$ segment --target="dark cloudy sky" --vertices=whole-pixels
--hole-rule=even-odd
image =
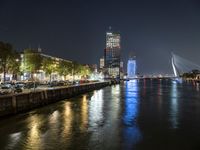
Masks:
[[[170,65],[170,54],[171,50],[188,59],[200,64],[200,0],[120,0],[53,0],[0,0],[0,40],[12,43],[16,49],[23,49],[29,47],[36,48],[39,44],[45,53],[72,60],[76,60],[82,63],[98,63],[101,56],[103,56],[103,50],[105,47],[105,32],[111,25],[115,31],[120,31],[121,35],[122,53],[124,63],[126,64],[129,53],[133,50],[137,56],[138,72],[143,73],[171,73],[172,69]]]

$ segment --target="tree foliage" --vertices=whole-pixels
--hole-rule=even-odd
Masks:
[[[16,77],[19,73],[20,75],[20,54],[18,52],[14,51],[12,55],[8,61],[8,72],[12,74],[15,79],[16,79]]]
[[[196,70],[193,70],[190,72],[185,73],[181,76],[184,78],[194,78],[192,79],[196,78],[196,77],[200,72],[200,71],[195,69]]]
[[[42,68],[45,73],[49,75],[52,74],[52,73],[54,69],[53,63],[54,63],[53,59],[49,58],[43,58],[42,64]]]
[[[71,63],[63,60],[59,62],[58,71],[59,75],[64,76],[69,75],[67,74],[71,74]]]
[[[81,71],[81,64],[78,63],[74,61],[75,62],[72,62],[73,75],[74,74],[80,75]]]
[[[4,75],[3,76],[5,82],[6,78],[6,73],[8,73],[8,71],[14,73],[18,73],[19,71],[19,62],[16,61],[16,59],[19,59],[19,54],[15,51],[14,50],[11,44],[3,42],[0,41],[0,67],[1,73],[2,71]]]
[[[50,76],[50,81],[51,83],[51,79],[52,73],[56,72],[58,70],[57,63],[54,59],[48,57],[44,57],[46,58],[43,58],[42,63],[42,68],[45,73]]]
[[[40,71],[40,69],[42,65],[42,58],[40,54],[40,53],[37,52],[30,49],[26,49],[25,51],[24,49],[24,63],[23,61],[24,65],[24,71],[25,71],[32,73],[36,73],[39,69]]]
[[[31,74],[31,78],[34,79],[32,75],[38,72],[38,71],[42,69],[45,73],[45,74],[50,76],[50,81],[51,79],[51,75],[54,73],[58,74],[65,77],[68,75],[72,75],[74,79],[74,75],[84,76],[84,77],[88,76],[91,72],[91,69],[87,66],[85,66],[77,62],[73,61],[74,62],[66,61],[61,59],[58,60],[52,57],[47,57],[42,55],[37,51],[30,49],[25,49],[21,60],[20,54],[16,52],[13,48],[11,44],[3,42],[0,41],[0,72],[3,72],[4,76],[4,80],[5,82],[6,73],[10,73],[14,76],[15,76],[21,72],[22,73],[27,73]]]
[[[90,70],[89,66],[85,65],[86,66],[81,66],[80,74],[85,77],[89,76],[90,73],[91,75],[91,68]]]

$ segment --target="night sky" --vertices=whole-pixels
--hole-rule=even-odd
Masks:
[[[105,33],[112,25],[112,29],[121,33],[122,57],[125,65],[130,52],[132,51],[137,55],[138,72],[142,74],[161,73],[172,73],[172,68],[170,64],[170,54],[172,50],[177,54],[194,62],[200,64],[200,0],[132,0],[128,1],[124,0],[120,1],[116,0],[56,0],[52,1],[38,0],[0,0],[0,41],[10,42],[18,51],[28,47],[37,48],[39,44],[44,53],[71,60],[75,60],[84,63],[90,63],[95,64],[99,63],[99,58],[103,56],[103,50],[105,47]]]

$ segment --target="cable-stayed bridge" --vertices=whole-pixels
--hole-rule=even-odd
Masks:
[[[176,54],[172,52],[171,55],[171,62],[173,73],[175,75],[163,76],[158,76],[160,75],[154,76],[150,75],[144,76],[138,77],[140,76],[136,76],[133,78],[127,78],[127,80],[141,79],[146,78],[165,78],[180,79],[181,75],[185,74],[183,73],[188,73],[193,71],[194,70],[200,70],[200,65],[197,64]]]
[[[180,77],[182,74],[190,72],[193,70],[200,70],[200,65],[196,64],[195,63],[180,56],[174,53],[172,53],[171,63],[172,63],[173,72],[175,77]]]

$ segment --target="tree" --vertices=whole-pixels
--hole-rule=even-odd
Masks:
[[[0,66],[1,70],[3,73],[3,79],[4,83],[6,79],[6,74],[8,70],[8,68],[9,60],[10,60],[12,56],[14,51],[13,52],[13,48],[11,44],[2,42],[0,40]]]
[[[55,72],[57,70],[56,63],[56,61],[51,58],[46,57],[44,58],[43,59],[42,64],[42,68],[44,72],[48,75],[49,75],[50,81],[51,83],[52,73]]]
[[[190,78],[194,79],[195,78],[197,74],[193,72],[189,72],[187,73],[183,73],[182,77],[185,78]]]
[[[86,78],[91,74],[91,70],[89,66],[85,65],[83,67],[83,64],[80,68],[80,74],[85,78]]]
[[[13,75],[13,79],[17,80],[17,75],[20,74],[20,54],[18,52],[14,51],[12,55],[8,61],[8,72],[9,72]]]
[[[23,71],[25,71],[31,73],[31,79],[34,79],[33,74],[34,74],[39,70],[40,70],[42,63],[42,58],[39,52],[29,49],[25,49],[27,50],[24,50],[24,66]]]
[[[73,63],[72,61],[72,67],[73,65],[72,69],[73,67],[73,74],[75,75],[79,75],[81,70],[81,65],[78,63],[74,61]]]
[[[58,72],[60,76],[65,76],[65,77],[69,74],[71,73],[71,63],[66,61],[60,61],[59,64],[58,68]]]

